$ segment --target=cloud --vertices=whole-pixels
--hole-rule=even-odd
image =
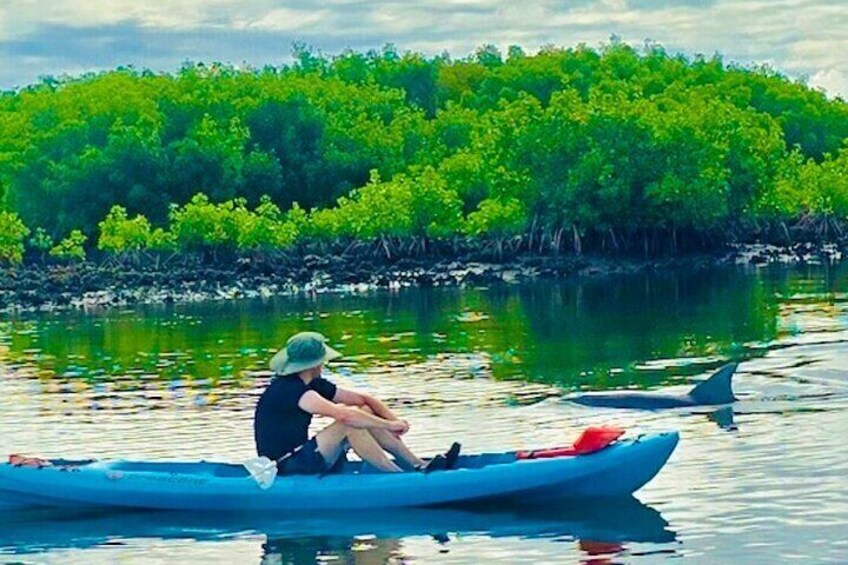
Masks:
[[[40,74],[51,74],[128,64],[165,71],[173,70],[186,58],[208,61],[248,62],[256,66],[281,63],[288,55],[292,41],[304,41],[331,55],[347,48],[367,50],[392,42],[402,50],[419,50],[433,56],[446,50],[458,58],[489,42],[504,49],[518,43],[530,52],[548,43],[571,46],[581,42],[596,46],[615,34],[628,43],[639,44],[650,38],[672,51],[690,55],[722,53],[726,60],[744,64],[768,63],[793,77],[808,77],[831,94],[847,96],[848,59],[844,58],[848,12],[841,3],[822,0],[576,0],[567,3],[553,0],[430,0],[425,2],[346,0],[286,0],[284,7],[279,0],[155,0],[5,0],[0,9],[0,88],[30,82]]]
[[[236,24],[235,28],[277,31],[294,31],[299,30],[303,31],[309,28],[313,28],[322,22],[323,19],[328,15],[328,11],[324,10],[301,10],[285,8],[279,8],[265,14],[262,17],[252,21],[243,21]]]
[[[88,28],[134,22],[143,27],[174,29],[188,29],[221,23],[222,18],[229,21],[234,13],[252,9],[262,9],[268,2],[246,3],[257,8],[245,8],[232,0],[157,0],[150,2],[135,0],[5,0],[7,18],[16,24],[7,33],[31,30],[36,27],[61,25],[70,27]]]
[[[848,101],[848,73],[834,69],[828,69],[817,72],[808,78],[808,83],[810,87],[821,89],[828,93],[835,93],[840,96],[843,100]]]

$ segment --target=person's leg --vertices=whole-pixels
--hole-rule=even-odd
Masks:
[[[399,459],[405,462],[410,466],[414,468],[419,468],[425,465],[425,462],[415,455],[405,444],[401,438],[392,433],[387,430],[371,429],[369,432],[381,447]],[[366,412],[373,414],[373,410],[366,406],[359,408]]]
[[[347,437],[353,450],[365,461],[383,471],[390,472],[402,472],[403,470],[398,465],[388,458],[384,450],[371,434],[369,430],[350,428]]]
[[[328,467],[332,466],[343,453],[346,439],[355,452],[366,462],[381,470],[389,472],[399,472],[403,470],[389,459],[383,450],[368,430],[352,428],[344,425],[339,422],[335,422],[321,431],[315,436],[319,452],[327,463]]]
[[[346,449],[346,443],[348,428],[339,422],[335,422],[321,430],[314,438],[316,443],[318,452],[321,454],[329,468],[336,462]]]
[[[371,434],[381,448],[387,451],[393,455],[398,459],[403,461],[413,468],[419,468],[425,465],[425,462],[415,455],[405,444],[401,438],[386,430],[369,430]]]

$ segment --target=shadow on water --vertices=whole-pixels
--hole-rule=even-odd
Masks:
[[[607,501],[553,501],[543,506],[519,506],[509,507],[481,506],[463,509],[445,508],[408,509],[372,512],[354,517],[337,514],[298,514],[291,517],[271,518],[253,515],[209,514],[179,512],[128,512],[117,514],[83,514],[64,511],[33,510],[0,516],[0,554],[34,554],[64,549],[83,549],[119,544],[128,539],[191,540],[210,543],[257,536],[262,544],[263,562],[312,562],[332,556],[345,562],[367,546],[370,557],[365,562],[386,562],[389,557],[402,556],[404,539],[425,536],[448,551],[457,537],[475,535],[491,538],[537,539],[555,542],[574,541],[584,553],[622,554],[634,543],[658,545],[663,552],[674,551],[676,535],[659,512],[633,498]]]

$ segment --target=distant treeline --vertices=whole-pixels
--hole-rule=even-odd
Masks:
[[[374,241],[388,252],[401,241],[423,250],[430,241],[463,237],[536,250],[585,249],[662,252],[766,235],[790,238],[793,228],[839,230],[848,213],[848,105],[765,67],[745,68],[725,64],[719,56],[686,58],[650,44],[639,50],[615,41],[603,47],[545,48],[533,56],[514,46],[506,55],[487,45],[463,60],[398,52],[395,48],[325,57],[298,46],[292,66],[239,69],[220,64],[187,64],[173,75],[126,68],[74,78],[52,79],[0,96],[0,211],[0,260],[17,262],[27,251],[77,259],[87,246],[118,254],[143,250],[280,250],[304,241]]]

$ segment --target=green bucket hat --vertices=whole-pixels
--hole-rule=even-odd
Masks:
[[[286,375],[306,370],[341,356],[339,352],[328,346],[323,335],[316,332],[300,332],[290,337],[286,343],[286,347],[277,352],[270,361],[270,369],[278,375]]]

